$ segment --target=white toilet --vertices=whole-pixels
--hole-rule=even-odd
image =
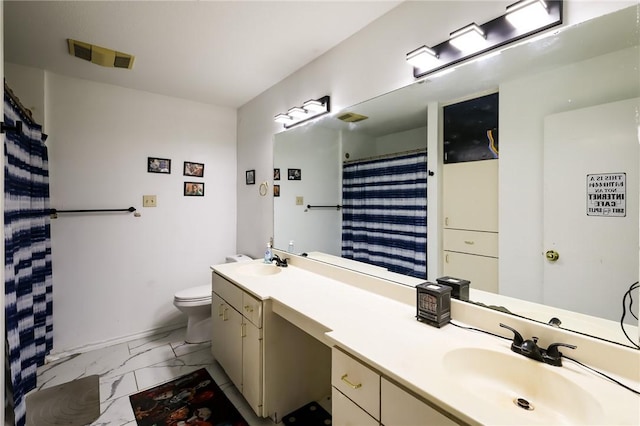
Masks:
[[[188,319],[185,341],[188,343],[203,343],[211,340],[211,317],[212,289],[211,284],[184,289],[175,293],[174,298],[174,305],[181,311],[187,315]],[[249,261],[252,259],[244,254],[238,254],[226,257],[226,263]]]

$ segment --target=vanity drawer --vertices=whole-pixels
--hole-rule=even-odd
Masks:
[[[343,426],[379,426],[379,422],[334,387],[332,387],[332,424]]]
[[[338,390],[376,419],[380,419],[380,375],[350,356],[338,349],[332,348],[332,363],[331,367],[332,385]]]
[[[452,251],[494,257],[498,257],[498,233],[460,230],[450,229],[443,229],[443,249],[447,251]]]
[[[241,312],[244,317],[249,321],[259,328],[262,328],[262,302],[248,293],[243,292],[242,297],[242,308]]]
[[[386,426],[413,426],[422,424],[427,425],[452,426],[459,424],[442,414],[413,395],[387,380],[383,377],[381,385],[381,423]]]
[[[239,312],[243,312],[242,306],[243,300],[243,291],[237,286],[216,273],[213,271],[213,280],[212,278],[213,291],[223,299],[231,306]]]

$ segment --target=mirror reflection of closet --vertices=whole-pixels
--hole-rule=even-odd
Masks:
[[[640,93],[637,5],[550,34],[545,38],[505,49],[502,53],[461,65],[452,73],[427,79],[355,106],[310,124],[274,135],[274,167],[302,169],[302,181],[281,183],[281,197],[274,199],[274,227],[275,247],[286,249],[289,240],[295,240],[297,252],[321,252],[327,254],[322,260],[379,274],[375,267],[341,260],[341,212],[334,210],[307,210],[306,204],[342,204],[342,164],[347,151],[352,159],[359,156],[360,145],[348,145],[352,140],[375,141],[376,154],[362,153],[367,156],[406,151],[415,148],[397,144],[398,135],[414,132],[427,135],[427,106],[437,105],[437,113],[428,112],[430,117],[441,117],[443,106],[495,92],[499,93],[499,133],[500,147],[498,179],[498,293],[476,292],[477,302],[504,307],[514,313],[546,323],[560,307],[564,316],[561,326],[620,343],[629,345],[620,328],[622,298],[629,286],[638,279],[638,140],[628,147],[633,152],[619,156],[633,159],[628,166],[607,162],[586,163],[585,169],[552,166],[561,175],[552,179],[573,185],[564,190],[564,201],[573,200],[575,221],[570,214],[561,217],[581,226],[606,223],[625,224],[626,246],[619,240],[581,228],[574,234],[585,238],[569,246],[549,238],[548,224],[566,210],[550,195],[546,157],[551,151],[547,144],[555,138],[561,123],[576,121],[571,115],[589,115],[592,108],[604,108],[626,100],[635,111]],[[599,217],[588,214],[587,175],[612,175],[626,172],[624,217]],[[587,259],[603,278],[594,279],[581,273],[568,272],[553,278],[559,267],[576,264],[572,258],[588,256],[574,253],[576,246],[603,247],[598,257]],[[637,320],[627,313],[626,330],[632,340],[638,341]],[[347,123],[335,118],[345,112],[360,114],[369,118],[356,123]],[[605,130],[602,143],[612,140],[607,134],[621,125],[612,126],[602,114],[598,131]],[[548,263],[545,251],[556,251],[560,257],[556,263]],[[637,121],[631,117],[624,125],[637,133]],[[295,196],[304,196],[304,206],[295,206]],[[637,316],[638,290],[634,295],[634,312]],[[416,282],[399,276],[397,281],[405,284]],[[442,273],[445,252],[438,254]],[[569,127],[560,137],[570,137],[572,133]],[[582,161],[576,151],[572,165]],[[390,147],[383,146],[382,141],[393,141]],[[421,142],[427,145],[427,136],[421,136]],[[611,154],[623,152],[612,148]]]

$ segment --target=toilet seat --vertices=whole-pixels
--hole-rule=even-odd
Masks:
[[[206,302],[210,303],[212,298],[210,285],[202,285],[182,290],[175,293],[174,298],[174,302],[189,302],[193,303],[202,302]]]

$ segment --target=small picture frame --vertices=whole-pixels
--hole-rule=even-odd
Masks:
[[[171,160],[169,159],[153,157],[148,157],[147,162],[147,172],[152,173],[171,174]]]
[[[190,162],[186,161],[184,162],[183,175],[186,176],[199,177],[203,177],[204,173],[204,164],[200,163]]]
[[[275,181],[279,181],[280,179],[280,169],[278,168],[274,168],[274,173],[273,180]]]
[[[206,185],[202,182],[184,182],[184,196],[204,196],[204,185]]]
[[[301,169],[288,169],[288,180],[301,180]]]
[[[280,185],[274,185],[273,187],[273,191],[274,197],[280,197]]]
[[[251,185],[255,184],[255,170],[247,170],[246,173],[246,185]]]

